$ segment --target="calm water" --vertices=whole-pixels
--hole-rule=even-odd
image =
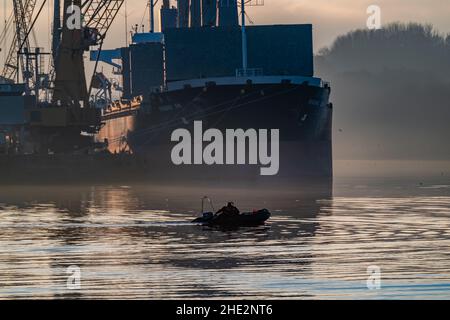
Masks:
[[[358,166],[343,162],[338,167],[333,199],[305,197],[303,191],[279,192],[261,192],[242,190],[168,189],[154,186],[14,187],[0,188],[0,299],[19,298],[120,298],[138,299],[159,298],[227,298],[390,299],[424,298],[450,299],[450,166],[438,170],[436,164],[422,165],[409,171],[399,164],[382,167],[375,163]],[[229,231],[212,230],[189,224],[199,210],[201,197],[206,194],[214,198],[216,207],[232,197],[244,211],[267,206],[275,215],[267,226]],[[367,289],[368,266],[378,266],[381,270],[381,290]],[[67,288],[68,266],[79,266],[81,273],[81,289]]]

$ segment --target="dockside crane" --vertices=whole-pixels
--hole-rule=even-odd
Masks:
[[[125,0],[85,0],[82,7],[83,11],[83,15],[86,27],[96,30],[99,36],[99,41],[105,38],[108,31],[110,27],[122,6]]]
[[[90,46],[99,46],[101,51],[103,42],[110,27],[122,6],[125,0],[64,0],[63,10],[64,14],[60,43],[56,57],[55,68],[55,80],[52,103],[65,106],[79,108],[87,108],[91,106],[89,101],[92,84],[87,89],[83,56],[84,52],[89,50]],[[82,11],[83,24],[81,30],[74,30],[68,27],[67,21],[72,18],[72,14],[71,10],[72,6],[78,6]]]
[[[39,61],[43,54],[39,48],[31,48],[31,36],[34,28],[45,6],[50,0],[11,0],[13,4],[13,16],[10,24],[15,38],[6,60],[6,64],[0,74],[8,80],[12,80],[18,84],[25,83],[26,90],[25,95],[35,96],[36,100],[25,98],[27,105],[26,112],[27,128],[33,144],[38,152],[44,152],[67,153],[92,148],[93,144],[93,134],[98,133],[103,123],[102,112],[91,103],[85,71],[84,55],[92,47],[96,47],[100,50],[109,30],[125,0],[53,0],[54,17],[53,21],[52,62],[50,74],[41,74],[41,65]],[[46,90],[45,100],[39,98],[41,88]],[[7,31],[0,33],[0,41]]]
[[[91,96],[92,89],[98,81],[97,69],[100,56],[103,46],[103,42],[110,27],[120,10],[125,0],[87,0],[83,5],[83,15],[85,20],[86,26],[90,31],[90,33],[95,35],[96,39],[96,45],[100,46],[97,52],[97,58],[95,63],[94,70],[88,91],[88,95]]]
[[[30,26],[32,22],[34,12],[36,5],[36,0],[13,0],[13,8],[14,24],[15,30],[12,43],[6,59],[4,67],[1,74],[2,77],[9,80],[19,82],[19,77],[22,76],[23,82],[27,84],[27,90],[32,87],[33,87],[34,65],[28,61],[27,57],[22,53],[31,52],[30,42],[28,35]]]

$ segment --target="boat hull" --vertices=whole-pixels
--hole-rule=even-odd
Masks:
[[[205,226],[216,227],[239,227],[254,226],[263,225],[266,221],[270,219],[271,213],[267,209],[263,209],[258,211],[250,213],[244,213],[240,214],[232,215],[231,216],[222,214],[220,215],[215,215],[212,213],[205,213],[202,217],[195,219],[192,223],[201,225]]]

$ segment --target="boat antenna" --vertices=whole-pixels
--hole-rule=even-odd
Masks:
[[[213,213],[215,213],[215,211],[213,203],[210,197],[206,196],[205,195],[202,199],[202,214],[204,213],[205,203],[205,201],[208,201],[210,205],[212,210],[213,210]]]

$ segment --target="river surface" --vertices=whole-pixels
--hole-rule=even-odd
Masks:
[[[366,162],[360,165],[344,161],[337,165],[333,198],[314,197],[299,190],[290,191],[224,190],[197,188],[173,188],[144,185],[104,186],[2,187],[0,191],[0,299],[24,298],[165,299],[187,298],[192,299],[219,298],[244,299],[450,299],[450,166],[445,163],[419,163],[413,164]],[[232,198],[243,211],[266,207],[273,212],[273,217],[266,226],[233,230],[216,230],[190,224],[200,210],[200,198],[209,194],[216,208]]]

